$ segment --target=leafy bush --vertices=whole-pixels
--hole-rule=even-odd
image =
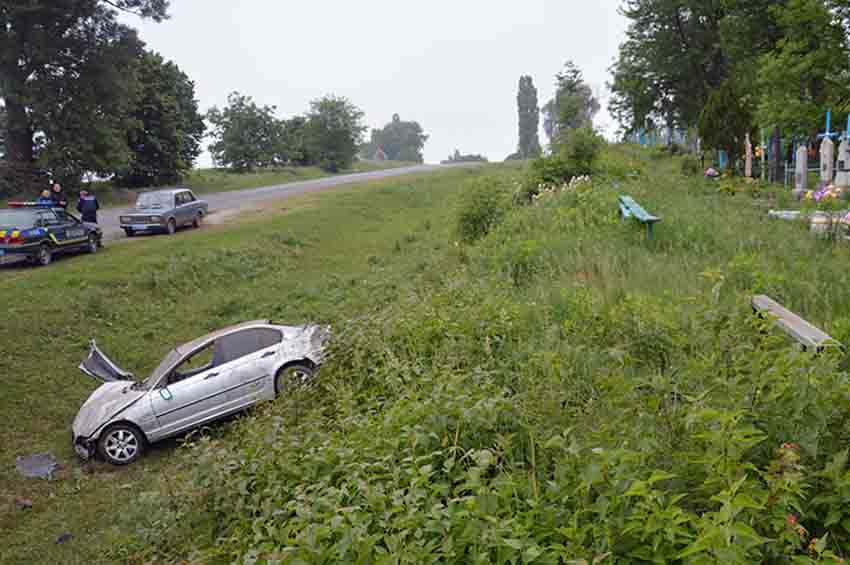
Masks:
[[[593,172],[595,164],[602,150],[605,146],[605,141],[592,128],[586,127],[571,131],[566,142],[561,145],[559,154],[541,157],[532,161],[527,177],[516,197],[518,203],[528,203],[532,201],[534,196],[539,193],[543,186],[560,184],[569,182],[574,176],[589,175]]]
[[[590,127],[584,127],[571,132],[566,142],[561,149],[561,154],[567,163],[571,171],[572,175],[590,175],[593,171],[594,165],[600,153],[607,143]]]
[[[681,160],[681,171],[683,175],[688,176],[697,176],[702,173],[699,159],[697,157],[690,155],[685,155]]]
[[[484,236],[503,219],[510,204],[510,188],[504,180],[493,177],[487,177],[471,182],[459,211],[457,229],[460,239],[467,243],[473,243]]]

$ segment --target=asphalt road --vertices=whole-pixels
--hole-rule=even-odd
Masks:
[[[346,185],[367,181],[441,170],[455,165],[419,165],[362,173],[349,174],[251,189],[199,194],[198,197],[208,201],[210,215],[236,215],[240,210],[256,208],[265,202],[278,201],[297,195],[323,191]],[[99,224],[104,232],[104,239],[125,238],[124,233],[120,228],[119,217],[129,209],[125,208],[110,208],[101,210],[98,215]]]
[[[324,191],[347,185],[407,175],[432,172],[454,167],[477,166],[473,164],[459,164],[457,165],[420,165],[361,173],[356,173],[250,189],[199,194],[198,196],[209,203],[209,221],[214,222],[237,214],[242,211],[259,208],[266,202],[279,201],[297,195]],[[103,231],[105,240],[120,240],[124,242],[130,242],[135,240],[126,237],[120,227],[119,216],[128,211],[127,207],[101,209],[98,214],[99,225]],[[17,270],[24,262],[12,257],[0,259],[0,268]]]

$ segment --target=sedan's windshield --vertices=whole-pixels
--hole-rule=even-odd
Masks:
[[[137,209],[138,208],[169,209],[173,206],[173,198],[171,193],[144,193],[138,196],[136,204]]]
[[[150,390],[164,374],[169,369],[181,358],[181,355],[177,349],[174,349],[166,356],[156,369],[152,372],[150,376],[140,384],[140,388],[146,390]]]
[[[29,228],[35,225],[36,215],[34,211],[28,210],[0,210],[0,227],[6,227]]]

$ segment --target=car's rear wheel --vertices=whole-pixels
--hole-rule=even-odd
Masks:
[[[192,224],[194,229],[195,228],[199,228],[202,226],[203,218],[203,213],[199,212],[195,217]]]
[[[103,459],[112,465],[127,465],[138,459],[142,454],[145,448],[145,438],[139,429],[129,424],[114,424],[105,430],[98,441],[98,452]]]
[[[166,228],[168,235],[172,235],[176,232],[176,228],[177,229],[175,220],[172,218],[168,220]]]
[[[97,236],[93,233],[89,235],[86,250],[87,252],[92,254],[97,252],[99,247],[99,240]]]
[[[36,264],[41,266],[45,266],[49,265],[52,261],[52,251],[49,245],[43,242],[39,248],[37,254],[34,259]]]
[[[315,369],[303,363],[295,363],[282,368],[277,374],[275,378],[275,391],[277,396],[286,390],[297,388],[306,384],[311,380],[315,374]]]

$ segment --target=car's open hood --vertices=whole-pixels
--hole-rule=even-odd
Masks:
[[[134,381],[134,375],[120,368],[99,350],[93,338],[90,343],[90,350],[87,356],[78,367],[81,371],[95,379],[103,382],[126,381]]]

